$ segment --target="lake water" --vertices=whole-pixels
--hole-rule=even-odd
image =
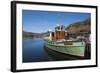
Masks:
[[[23,42],[23,62],[36,62],[45,61],[49,61],[50,59],[48,56],[48,55],[44,49],[44,43],[45,41],[44,40],[40,38],[35,38],[37,39],[24,39]]]
[[[37,62],[52,61],[57,61],[72,60],[79,60],[79,58],[74,57],[67,55],[56,52],[52,50],[48,49],[44,47],[45,41],[41,38],[38,38],[34,39],[23,39],[23,49],[22,53],[23,59],[22,59],[24,63],[31,62]]]

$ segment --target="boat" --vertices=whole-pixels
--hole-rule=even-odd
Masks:
[[[47,36],[44,38],[46,42],[45,44],[45,48],[46,47],[54,51],[68,55],[74,56],[82,58],[86,57],[85,56],[86,47],[86,43],[83,39],[82,41],[83,38],[73,38],[68,36],[68,32],[66,31],[64,26],[58,26],[55,28],[55,32],[52,32],[50,29],[49,34],[48,38]],[[67,39],[64,38],[68,37],[67,38]]]
[[[78,40],[80,41],[76,40],[78,41],[73,40],[75,41],[71,40],[69,42],[69,40],[61,42],[52,41],[48,40],[47,42],[46,40],[45,46],[50,49],[64,54],[69,55],[80,57],[83,57],[84,59],[85,53],[85,47],[86,45],[84,41],[82,41]]]

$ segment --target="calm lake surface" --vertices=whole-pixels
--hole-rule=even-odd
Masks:
[[[52,61],[57,61],[72,60],[81,60],[78,58],[67,55],[56,52],[52,50],[48,49],[44,47],[45,41],[41,38],[36,38],[34,39],[23,39],[23,52],[22,50],[23,59],[22,59],[24,63],[31,62],[37,62]]]
[[[44,40],[40,38],[35,38],[37,39],[24,39],[23,42],[23,62],[35,62],[46,61],[50,60],[48,56],[48,55],[44,49],[44,43],[45,41]]]

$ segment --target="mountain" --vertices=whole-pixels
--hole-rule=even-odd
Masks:
[[[37,38],[42,37],[41,33],[37,33],[31,32],[23,31],[23,38]]]
[[[90,18],[83,21],[78,22],[70,24],[67,28],[66,26],[66,30],[70,33],[74,33],[85,32],[90,32],[91,30],[91,25],[90,21],[91,23],[90,19]]]

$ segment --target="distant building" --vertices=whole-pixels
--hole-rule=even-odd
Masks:
[[[88,38],[90,36],[90,32],[79,32],[75,33],[69,33],[69,36],[73,38],[81,37]]]

